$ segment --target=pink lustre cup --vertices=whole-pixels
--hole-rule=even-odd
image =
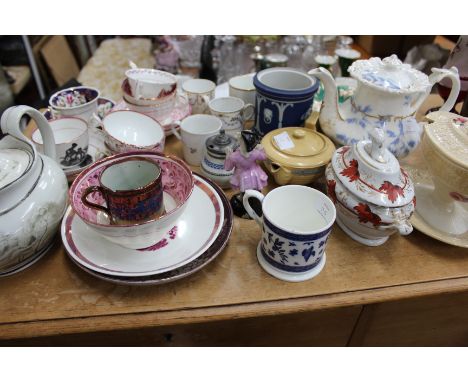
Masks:
[[[184,162],[178,158],[166,156],[152,151],[137,151],[110,156],[95,163],[81,173],[75,180],[70,188],[69,195],[72,208],[88,227],[101,235],[108,240],[125,247],[134,249],[145,248],[157,243],[176,223],[184,212],[194,187],[192,172]],[[160,216],[146,221],[123,224],[113,224],[108,214],[85,205],[82,200],[83,196],[90,187],[100,185],[100,176],[108,167],[125,159],[144,159],[155,163],[160,167],[163,192],[164,208],[165,212]],[[107,206],[106,201],[100,192],[87,194],[86,200],[96,205]]]

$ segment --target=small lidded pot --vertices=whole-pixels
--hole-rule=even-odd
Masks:
[[[221,129],[219,133],[207,139],[205,145],[205,154],[201,163],[201,171],[203,175],[212,180],[222,188],[230,188],[231,186],[230,181],[231,177],[234,173],[234,170],[225,170],[224,165],[227,154],[234,151],[238,148],[239,144],[236,138],[230,134],[226,134],[224,129]]]
[[[309,184],[319,177],[324,173],[325,167],[330,161],[335,149],[333,142],[326,136],[311,129],[299,127],[288,127],[274,130],[265,135],[261,142],[268,159],[264,162],[267,169],[273,176],[277,184],[281,185],[292,184],[304,185]]]
[[[365,245],[376,246],[383,244],[392,233],[398,232],[403,235],[409,235],[413,229],[409,221],[415,207],[414,186],[407,173],[401,168],[397,159],[383,144],[384,140],[384,131],[376,127],[371,133],[371,140],[362,140],[352,146],[344,146],[334,152],[331,163],[326,168],[327,191],[329,196],[335,204],[337,211],[337,222],[340,226],[351,238]]]

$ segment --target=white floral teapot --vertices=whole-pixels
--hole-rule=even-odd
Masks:
[[[1,130],[5,135],[0,141],[0,275],[9,274],[26,266],[42,255],[50,245],[67,206],[67,198],[68,184],[64,173],[58,164],[51,158],[55,158],[55,144],[52,131],[45,117],[39,111],[27,106],[17,106],[6,109],[1,118]],[[38,153],[32,142],[23,135],[20,129],[21,119],[28,114],[36,123],[44,140],[45,156]]]
[[[338,105],[337,98],[337,88],[334,80],[329,71],[323,68],[315,68],[308,73],[318,78],[324,86],[325,94],[323,105],[319,119],[322,130],[339,145],[351,145],[359,141],[371,139],[369,133],[376,127],[384,129],[385,135],[385,146],[397,157],[404,157],[417,147],[420,141],[423,128],[415,119],[415,114],[423,102],[428,96],[433,85],[447,76],[452,82],[452,89],[449,97],[440,110],[447,111],[452,110],[460,90],[460,81],[457,68],[445,69],[432,69],[433,73],[429,76],[400,61],[395,54],[382,60],[375,57],[365,60],[355,61],[348,70],[351,76],[357,80],[358,84],[353,96]]]

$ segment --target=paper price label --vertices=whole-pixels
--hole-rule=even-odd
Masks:
[[[295,146],[288,133],[286,131],[275,136],[274,135],[274,139],[279,148],[282,150],[292,149]]]

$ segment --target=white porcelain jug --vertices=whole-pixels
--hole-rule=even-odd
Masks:
[[[67,198],[68,184],[64,173],[58,164],[51,158],[55,158],[55,144],[52,131],[45,117],[39,111],[27,106],[17,106],[6,109],[1,118],[1,129],[5,136],[0,141],[0,275],[13,272],[43,254],[49,247],[67,206]],[[44,140],[44,155],[39,154],[30,140],[23,135],[20,129],[21,119],[28,114],[36,123]]]

